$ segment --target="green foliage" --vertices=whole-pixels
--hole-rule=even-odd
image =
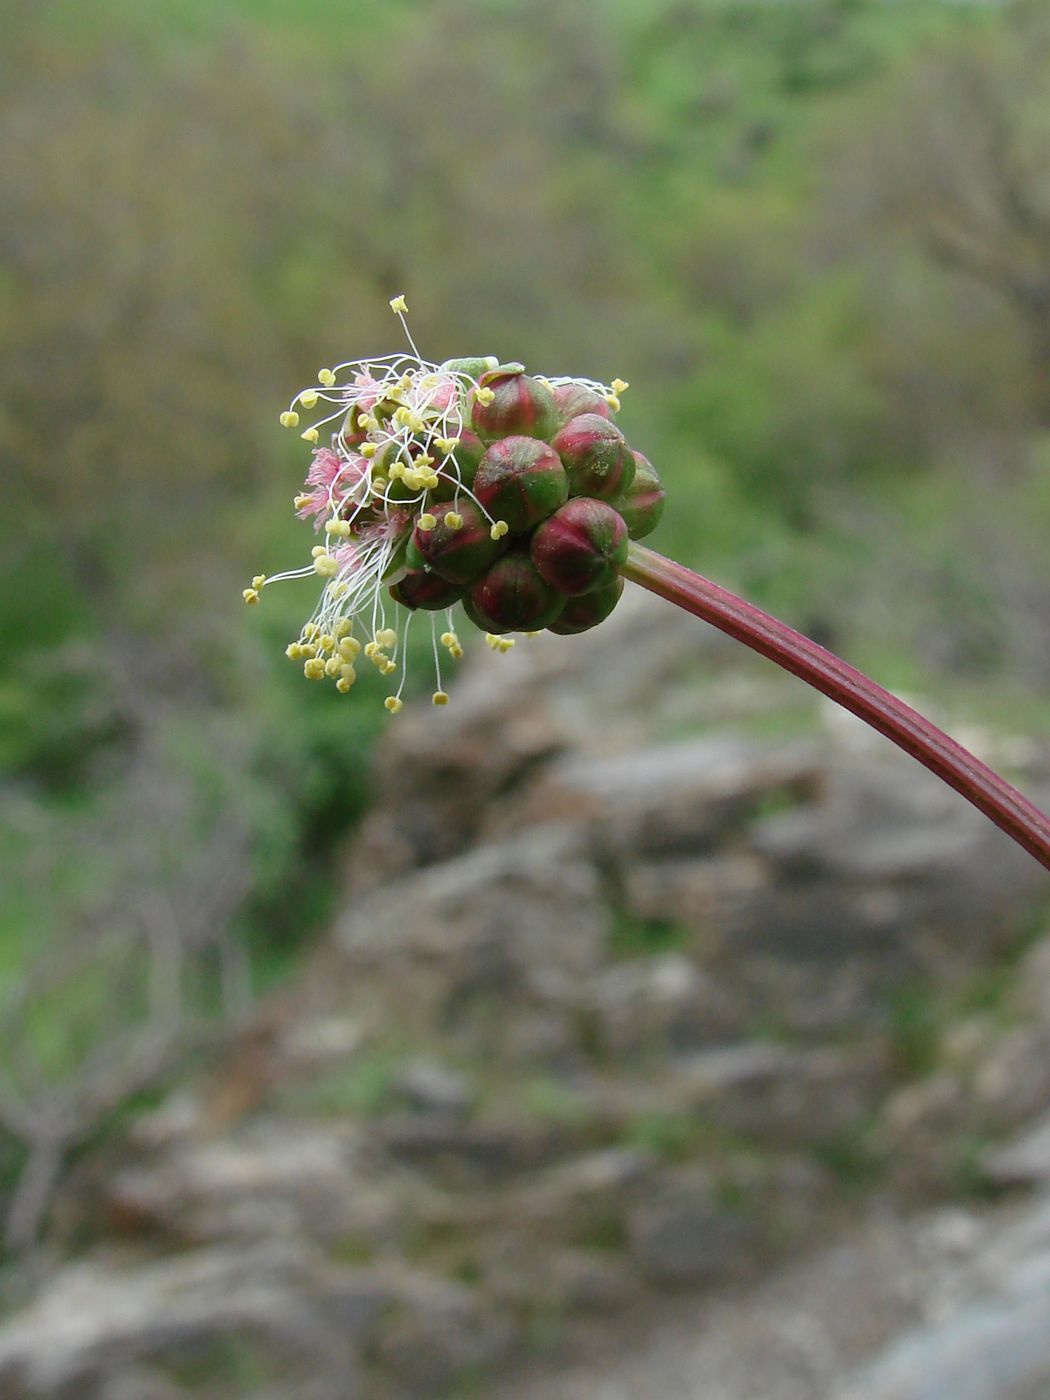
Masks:
[[[683,926],[664,919],[639,919],[621,912],[614,917],[609,936],[610,950],[614,956],[626,958],[648,956],[674,951],[686,945],[689,938],[689,930]]]
[[[641,1114],[630,1123],[624,1137],[625,1144],[651,1152],[662,1159],[673,1161],[685,1158],[703,1135],[703,1125],[692,1115],[685,1113],[665,1113]]]
[[[943,1010],[932,987],[921,982],[902,985],[892,996],[888,1009],[888,1028],[891,1063],[896,1074],[907,1079],[930,1073],[936,1065],[942,1025]]]

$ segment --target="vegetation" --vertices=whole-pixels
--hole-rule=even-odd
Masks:
[[[248,614],[238,602],[246,578],[301,554],[303,527],[285,516],[305,464],[275,423],[287,395],[330,359],[397,347],[387,297],[405,291],[427,357],[489,351],[545,370],[631,379],[623,426],[659,465],[676,502],[655,546],[726,580],[895,681],[994,686],[1042,726],[1048,662],[1050,483],[1050,27],[1042,5],[830,0],[783,6],[736,0],[478,0],[307,0],[1,1],[0,120],[6,171],[0,194],[0,344],[6,369],[0,431],[8,503],[0,521],[0,763],[5,819],[0,829],[0,1027],[11,1055],[0,1089],[1,1156],[32,1162],[12,1243],[36,1230],[48,1175],[140,1085],[121,1067],[157,1068],[286,967],[329,910],[331,857],[367,801],[369,751],[385,717],[373,697],[308,694],[280,653],[302,610],[292,588]],[[623,931],[624,954],[670,937],[673,930]]]

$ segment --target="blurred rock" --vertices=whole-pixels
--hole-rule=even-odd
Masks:
[[[985,1152],[981,1160],[981,1168],[984,1175],[992,1184],[1004,1187],[1050,1185],[1050,1113],[1004,1146]]]
[[[417,1058],[401,1068],[391,1085],[391,1095],[395,1100],[400,1099],[410,1108],[422,1113],[430,1113],[458,1118],[464,1116],[469,1110],[476,1096],[467,1078],[434,1061]]]

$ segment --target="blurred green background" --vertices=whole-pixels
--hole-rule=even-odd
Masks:
[[[305,686],[281,648],[309,610],[309,582],[275,591],[251,612],[239,600],[247,578],[298,564],[313,540],[289,508],[308,455],[276,414],[322,363],[402,348],[387,298],[405,292],[417,341],[427,358],[490,352],[543,373],[630,379],[621,424],[663,472],[675,506],[651,544],[729,583],[894,684],[950,698],[957,714],[1046,732],[1050,647],[1050,28],[1045,5],[822,0],[786,5],[714,0],[81,0],[0,0],[0,345],[3,355],[0,640],[0,1035],[9,1052],[0,1082],[0,1189],[23,1177],[26,1140],[80,1145],[150,1084],[154,1067],[289,972],[330,908],[335,851],[368,801],[369,751],[386,718],[364,681],[349,701]]]

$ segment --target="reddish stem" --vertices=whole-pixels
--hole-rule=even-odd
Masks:
[[[631,544],[624,576],[706,621],[791,672],[865,721],[949,784],[1050,870],[1050,819],[1007,782],[915,710],[822,647],[727,590],[643,546]]]

